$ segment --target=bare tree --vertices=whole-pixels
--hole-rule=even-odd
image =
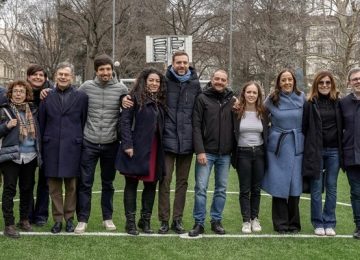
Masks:
[[[61,4],[60,15],[64,17],[71,25],[71,27],[67,29],[72,32],[76,37],[81,38],[86,45],[86,56],[85,79],[89,79],[93,77],[94,70],[93,69],[93,62],[96,55],[105,51],[108,46],[108,42],[104,43],[107,34],[111,33],[112,25],[112,0],[58,0]],[[130,6],[122,1],[120,3],[120,8],[117,8],[117,14],[115,23],[115,27],[121,24],[128,9]]]
[[[26,42],[22,41],[21,34],[22,10],[22,1],[18,0],[13,0],[5,3],[2,9],[0,9],[0,20],[2,27],[0,30],[0,59],[9,67],[11,67],[14,73],[14,77],[17,78],[24,76],[24,64],[28,63],[24,58],[21,51],[22,50],[27,47]]]
[[[58,11],[59,9],[55,1],[48,1],[44,2],[39,0],[33,3],[24,11],[22,28],[24,39],[29,43],[30,47],[26,50],[24,52],[30,61],[39,64],[48,70],[50,78],[54,75],[55,69],[58,63],[66,59],[65,54],[65,46],[70,46],[69,35],[62,33],[63,29],[61,22],[58,18]]]

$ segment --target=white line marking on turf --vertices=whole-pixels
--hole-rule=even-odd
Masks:
[[[351,204],[341,202],[337,202],[336,204],[344,206],[351,207]],[[226,193],[230,195],[238,195],[239,193],[240,192],[227,191]],[[266,193],[261,193],[262,197],[263,196],[271,197],[271,195]],[[310,202],[310,198],[306,197],[300,197],[300,199],[305,200],[309,200]],[[122,193],[125,191],[123,190],[115,190],[115,193]],[[99,194],[102,192],[100,191],[92,191],[92,194]],[[194,193],[194,191],[193,190],[189,190],[186,192],[190,193]],[[20,200],[18,199],[14,199],[14,202],[18,202]],[[214,193],[214,191],[208,191],[208,193]],[[142,192],[142,190],[137,190],[137,192]],[[171,192],[175,192],[175,190],[170,190]],[[3,203],[1,202],[0,202],[1,205]],[[36,197],[33,198],[36,199]],[[322,201],[325,202],[325,200]],[[158,190],[157,191],[158,193]],[[63,195],[64,197],[64,194]]]
[[[21,236],[72,236],[82,237],[86,236],[97,237],[147,237],[152,238],[157,237],[155,238],[172,237],[177,237],[185,239],[194,239],[193,237],[189,237],[188,234],[184,234],[180,235],[176,234],[143,234],[141,233],[137,236],[130,235],[126,233],[102,232],[86,232],[82,234],[69,233],[63,232],[57,234],[53,234],[50,232],[20,232]],[[320,236],[304,234],[289,235],[271,234],[250,234],[246,235],[240,234],[227,234],[223,235],[209,234],[203,234],[196,237],[196,239],[205,238],[237,238],[235,239],[242,238],[315,238],[324,239],[329,238],[327,239],[340,238],[353,238],[352,235],[336,235],[335,237],[325,236]]]

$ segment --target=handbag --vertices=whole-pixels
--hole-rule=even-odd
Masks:
[[[5,108],[3,108],[3,112],[4,111],[6,115],[10,120],[13,119],[11,115],[7,109]],[[0,140],[0,150],[2,146],[2,141],[4,137],[1,137]]]

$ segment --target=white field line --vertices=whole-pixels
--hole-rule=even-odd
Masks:
[[[351,207],[351,204],[341,202],[337,202],[337,205],[345,206],[347,207]],[[226,193],[230,195],[238,195],[239,193],[240,192],[227,191]],[[125,191],[123,190],[115,190],[115,193],[122,193]],[[102,192],[100,191],[92,191],[92,194],[99,194]],[[261,193],[262,196],[266,196],[271,197],[271,195],[266,193]],[[300,197],[300,199],[306,200],[310,200],[310,198],[306,197]],[[195,191],[191,190],[186,191],[189,193],[195,193],[193,192]],[[14,199],[14,202],[18,202],[20,200],[18,199]],[[214,191],[208,191],[208,193],[214,193]],[[137,192],[142,192],[142,190],[137,190]],[[171,190],[171,192],[175,192],[175,190]],[[0,202],[0,206],[2,203],[3,202]],[[36,199],[36,197],[33,198]],[[325,202],[325,200],[322,201]],[[64,197],[64,194],[63,195]]]
[[[145,237],[152,238],[157,237],[155,238],[177,237],[185,239],[190,239],[213,238],[230,238],[234,239],[243,238],[243,239],[250,238],[277,238],[281,239],[288,238],[316,238],[318,239],[349,238],[353,239],[352,235],[336,235],[335,237],[325,236],[319,236],[307,234],[286,235],[274,234],[250,234],[246,235],[242,234],[228,234],[222,235],[208,234],[210,235],[204,234],[200,235],[197,237],[190,237],[186,234],[179,235],[177,234],[141,234],[141,233],[137,236],[130,235],[126,233],[102,232],[86,232],[82,234],[69,233],[63,232],[57,234],[53,234],[50,232],[20,232],[21,236],[76,236],[80,237],[84,236],[91,237]],[[1,231],[0,236],[3,235]]]

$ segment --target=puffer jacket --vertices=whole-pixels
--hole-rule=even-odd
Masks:
[[[165,116],[164,140],[164,151],[179,154],[188,154],[193,153],[192,124],[192,115],[196,97],[201,91],[200,83],[195,70],[190,67],[191,75],[190,79],[187,81],[182,83],[174,76],[170,70],[171,66],[169,66],[166,74],[167,90],[167,108],[168,110]]]
[[[10,129],[7,128],[7,122],[10,120],[6,113],[5,114],[4,107],[8,111],[12,118],[16,118],[16,116],[7,102],[0,105],[0,138],[2,139],[0,151],[0,162],[16,160],[20,158],[19,137],[19,123],[14,128]],[[33,103],[29,103],[32,113],[35,125],[36,137],[36,149],[38,164],[40,167],[42,163],[41,157],[40,146],[41,143],[39,126],[37,117],[38,111],[37,107]]]
[[[128,93],[127,87],[123,84],[117,81],[115,77],[103,85],[97,77],[93,80],[89,80],[85,82],[80,86],[79,90],[84,91],[88,96],[88,112],[87,119],[84,130],[84,138],[88,141],[97,144],[106,144],[114,142],[118,139],[117,134],[117,128],[120,111],[120,98]]]

